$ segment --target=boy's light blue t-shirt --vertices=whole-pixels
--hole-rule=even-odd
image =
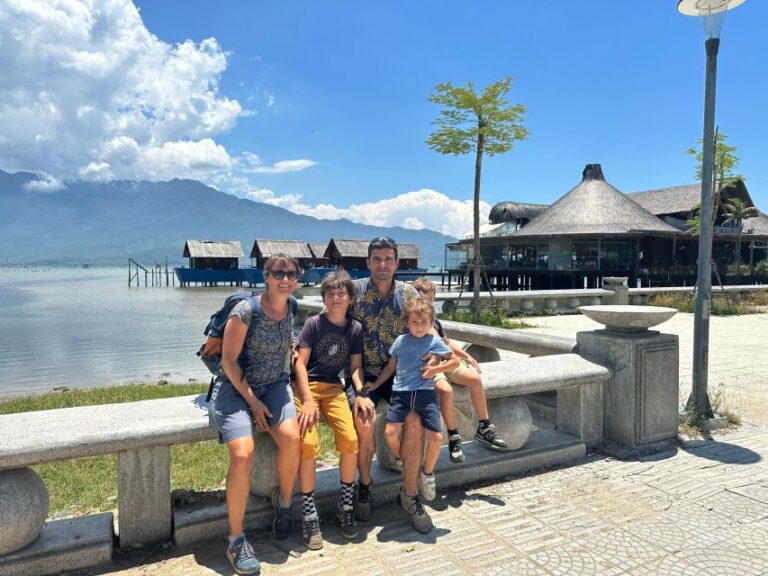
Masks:
[[[435,379],[422,379],[421,370],[425,362],[422,358],[425,354],[433,354],[439,356],[444,356],[452,354],[452,350],[447,346],[441,338],[430,334],[420,338],[416,338],[410,334],[405,334],[397,337],[389,350],[389,354],[397,358],[397,366],[392,390],[398,392],[425,389],[434,389]]]

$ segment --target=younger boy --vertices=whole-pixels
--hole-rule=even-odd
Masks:
[[[405,323],[409,333],[397,337],[389,350],[390,358],[375,382],[367,385],[372,392],[394,375],[392,392],[385,430],[385,439],[390,450],[396,459],[400,458],[400,432],[409,410],[415,411],[421,418],[427,437],[425,460],[419,476],[419,492],[426,501],[433,501],[436,495],[434,468],[439,456],[442,439],[442,426],[437,398],[434,388],[436,374],[455,369],[460,361],[453,356],[452,350],[438,337],[431,333],[434,320],[434,310],[432,304],[421,298],[411,298],[405,302],[403,311]],[[426,355],[433,355],[445,359],[440,363],[422,370]],[[396,500],[402,508],[412,495],[404,495],[402,489]]]
[[[456,424],[451,383],[469,387],[472,405],[478,417],[479,425],[474,437],[482,445],[492,450],[503,451],[508,450],[508,445],[498,434],[490,419],[480,373],[480,366],[472,356],[455,343],[446,337],[440,321],[435,319],[432,333],[441,337],[444,342],[460,360],[460,365],[454,370],[440,375],[435,386],[440,402],[440,409],[445,422],[449,438],[449,451],[451,462],[458,463],[465,461],[461,445],[462,443]],[[435,288],[433,283],[426,278],[419,278],[413,282],[413,286],[421,296],[432,305],[435,297]]]

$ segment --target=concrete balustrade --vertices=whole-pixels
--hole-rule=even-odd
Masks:
[[[170,445],[216,439],[202,395],[101,406],[71,408],[0,416],[0,574],[46,574],[109,563],[115,543],[121,548],[147,547],[172,538],[180,546],[223,535],[228,530],[225,503],[196,507],[170,505]],[[453,322],[443,322],[449,337],[472,344],[474,356],[494,360],[483,364],[483,377],[491,418],[514,450],[503,453],[485,450],[475,442],[465,443],[466,462],[452,465],[444,448],[437,466],[438,487],[447,487],[553,465],[585,457],[587,449],[607,439],[635,446],[675,435],[666,416],[661,422],[653,416],[664,406],[664,415],[677,408],[676,379],[660,373],[657,363],[674,365],[677,341],[652,332],[636,335],[598,331],[579,334],[579,343],[587,348],[589,359],[577,355],[577,340]],[[39,477],[27,467],[35,464],[112,453],[117,453],[119,482],[117,535],[111,513],[50,521],[40,526],[47,510],[47,494]],[[260,497],[250,499],[246,519],[249,527],[268,527],[272,510],[266,497],[278,482],[274,473],[274,443],[266,433],[257,432],[252,492]],[[531,416],[520,395],[544,391],[557,391],[556,429],[531,428]],[[391,465],[379,431],[379,454],[373,470],[376,480],[377,506],[393,501],[402,478],[386,468]],[[338,474],[335,468],[318,473],[317,500],[321,512],[330,512],[338,495]],[[457,414],[464,440],[470,440],[477,424],[466,387],[454,386]],[[498,349],[514,350],[533,356],[511,360],[498,360]],[[300,303],[302,314],[316,312],[322,304],[304,299]],[[628,403],[630,397],[643,399],[616,417],[616,407]]]

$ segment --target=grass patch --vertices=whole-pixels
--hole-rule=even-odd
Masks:
[[[116,507],[118,478],[116,454],[47,463],[33,467],[45,482],[50,496],[49,516],[84,514],[109,510]],[[7,414],[70,407],[118,403],[205,393],[209,385],[200,383],[151,385],[141,384],[73,391],[10,399],[0,402],[0,414]],[[222,488],[228,465],[227,448],[214,440],[171,446],[171,490],[204,491]],[[324,423],[320,423],[320,459],[336,465],[338,459],[332,430]]]
[[[728,422],[729,427],[735,427],[741,424],[741,417],[737,410],[731,406],[725,386],[721,381],[714,389],[708,390],[708,394],[713,413],[723,416]],[[684,411],[679,427],[679,433],[685,436],[695,437],[701,434],[701,428],[694,407],[686,407]]]
[[[738,303],[729,296],[730,303],[723,297],[718,296],[713,298],[711,302],[711,314],[716,315],[742,315],[763,312],[760,307],[768,306],[768,293],[750,293],[747,297]],[[681,312],[694,313],[695,299],[691,293],[655,293],[648,296],[648,305],[673,308]]]
[[[533,326],[521,320],[508,318],[503,311],[498,314],[492,308],[484,308],[480,310],[480,316],[478,322],[479,325],[512,329],[529,328]],[[467,323],[474,323],[471,311],[467,310],[438,314],[438,318],[446,320]]]

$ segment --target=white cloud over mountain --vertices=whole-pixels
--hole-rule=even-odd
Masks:
[[[413,229],[428,228],[457,236],[471,229],[472,203],[453,200],[435,190],[421,189],[388,199],[342,207],[331,204],[307,205],[297,193],[278,194],[249,180],[254,176],[270,178],[315,167],[319,162],[307,158],[267,161],[249,151],[230,152],[217,138],[234,128],[239,119],[256,114],[220,92],[219,83],[227,68],[228,54],[214,38],[170,44],[150,33],[131,0],[0,0],[0,169],[35,171],[42,175],[31,187],[38,193],[52,193],[63,188],[67,179],[106,181],[116,179],[161,181],[176,178],[194,178],[213,185],[220,190],[320,218],[347,218],[353,221],[384,226],[396,225]],[[265,107],[274,106],[275,96],[269,91]],[[484,219],[490,207],[483,205]]]
[[[353,204],[348,207],[338,207],[332,204],[320,204],[313,206],[301,203],[301,196],[294,194],[279,196],[269,189],[250,190],[245,196],[249,199],[282,207],[290,210],[295,213],[308,215],[323,219],[333,219],[346,218],[355,222],[379,226],[399,226],[410,229],[426,228],[457,237],[461,237],[472,230],[472,202],[455,200],[435,190],[423,189],[409,192],[387,199],[359,204]],[[486,222],[491,208],[489,204],[481,201],[480,212],[480,222]]]

